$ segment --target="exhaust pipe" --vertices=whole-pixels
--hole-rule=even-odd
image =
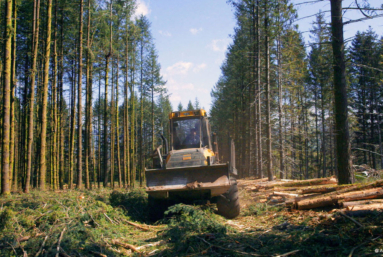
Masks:
[[[165,149],[165,153],[163,154],[168,154],[168,143],[166,138],[161,134],[160,135],[160,136],[162,139]]]

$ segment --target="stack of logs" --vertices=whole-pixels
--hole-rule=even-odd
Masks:
[[[266,202],[272,205],[285,205],[292,209],[304,210],[323,207],[342,208],[346,211],[377,210],[383,210],[383,179],[368,183],[345,185],[337,185],[337,180],[333,177],[307,180],[285,180],[267,181],[267,179],[249,180],[239,180],[238,185],[251,193],[255,200],[262,203]]]

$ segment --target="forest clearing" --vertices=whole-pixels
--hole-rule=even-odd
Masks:
[[[213,213],[217,210],[214,205],[195,206],[179,204],[170,207],[165,218],[151,223],[148,214],[147,196],[143,189],[126,190],[96,189],[91,191],[67,190],[52,191],[45,193],[33,190],[30,194],[16,194],[0,200],[0,256],[191,256],[365,256],[370,256],[382,251],[383,214],[381,208],[375,209],[375,204],[383,203],[382,180],[373,180],[340,188],[334,182],[334,178],[326,178],[314,181],[280,181],[268,182],[263,179],[242,179],[238,181],[241,203],[241,215],[235,219],[229,220]],[[291,203],[297,201],[294,192],[302,198],[314,191],[322,191],[321,198],[336,192],[343,192],[337,194],[342,201],[324,207],[300,210],[299,203],[306,200],[298,199],[298,209]],[[356,193],[362,191],[367,192],[367,188],[379,191],[374,198],[370,195],[344,198],[345,192]],[[285,192],[286,201],[280,201],[278,192]],[[357,206],[371,206],[366,208],[356,210]],[[357,199],[365,205],[356,204]]]
[[[382,17],[383,6],[379,1],[335,0],[230,0],[221,2],[228,5],[235,22],[232,35],[203,42],[203,36],[221,29],[183,28],[189,36],[172,41],[177,35],[153,26],[165,20],[174,27],[190,23],[183,14],[176,23],[168,1],[160,12],[171,10],[172,14],[162,20],[150,16],[150,7],[143,11],[143,0],[0,0],[0,189],[0,256],[213,256],[358,256],[383,255],[383,126],[383,36],[357,24]],[[182,46],[185,53],[193,51],[185,44],[200,35],[202,59],[190,61],[181,54],[172,54],[172,62],[161,68],[157,40],[154,35],[166,36],[166,47],[172,50]],[[200,83],[199,88],[191,83],[179,83],[174,78],[203,75],[209,53],[221,52],[223,58],[212,60],[219,69],[214,81]],[[216,1],[176,1],[180,5],[191,2],[199,8],[190,15],[197,21],[202,10],[211,11],[203,4]],[[326,9],[311,15],[299,13],[300,7],[311,7],[323,1]],[[181,101],[180,91],[191,97],[185,109],[181,102],[174,108],[174,100]],[[314,17],[307,31],[303,31],[296,22]],[[198,201],[198,205],[169,202],[182,197]],[[198,97],[210,95],[209,109],[202,108]],[[349,37],[344,37],[350,26],[361,28]],[[225,27],[220,19],[204,21]],[[162,217],[154,220],[150,213],[158,214]]]

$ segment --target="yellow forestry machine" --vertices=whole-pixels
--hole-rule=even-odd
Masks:
[[[148,199],[151,217],[157,219],[161,217],[168,206],[177,203],[201,203],[212,202],[217,204],[218,214],[230,219],[237,217],[240,211],[238,195],[237,183],[233,175],[237,175],[237,171],[235,167],[235,152],[233,140],[230,143],[231,147],[230,152],[230,163],[220,163],[218,156],[218,146],[215,133],[212,134],[209,122],[205,110],[201,109],[200,110],[173,112],[169,114],[170,130],[170,150],[166,139],[161,135],[165,150],[161,153],[162,144],[157,148],[153,155],[153,165],[155,169],[146,169],[145,172],[147,185],[146,192],[150,195]]]

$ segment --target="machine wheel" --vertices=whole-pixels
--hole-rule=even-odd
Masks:
[[[222,195],[218,197],[217,202],[218,214],[228,219],[232,219],[236,217],[240,214],[240,207],[239,200],[237,183],[235,179],[231,179],[232,184],[230,188],[227,192]]]
[[[150,220],[154,222],[164,217],[164,213],[167,209],[168,208],[168,204],[166,200],[165,199],[161,199],[153,198],[153,197],[149,195],[148,198],[148,202],[149,216]]]

